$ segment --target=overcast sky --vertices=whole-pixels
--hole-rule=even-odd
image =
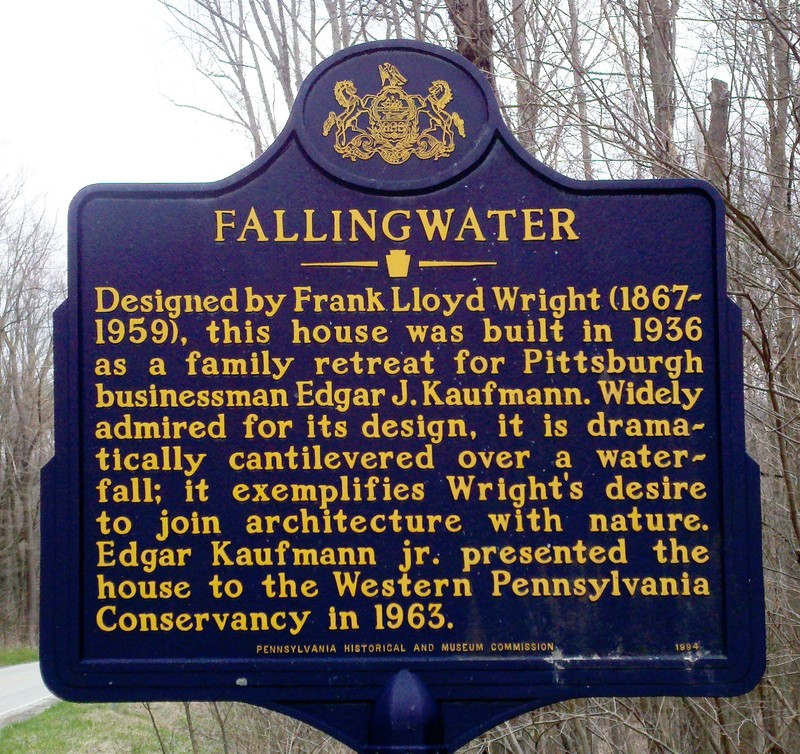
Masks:
[[[65,231],[67,206],[72,196],[85,185],[101,182],[163,182],[206,181],[222,178],[245,166],[250,160],[247,141],[226,124],[171,103],[170,99],[211,105],[211,89],[195,71],[170,29],[167,15],[156,0],[37,0],[29,2],[1,2],[0,7],[0,66],[3,96],[0,114],[0,178],[24,173],[27,195],[44,197],[51,214]]]

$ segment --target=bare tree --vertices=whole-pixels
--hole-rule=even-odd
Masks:
[[[52,267],[52,254],[55,248],[53,230],[42,213],[23,206],[21,187],[0,189],[0,598],[3,606],[0,612],[0,637],[6,641],[19,641],[34,644],[38,635],[39,534],[39,469],[53,452],[51,317],[55,304],[62,294]]]
[[[159,0],[173,17],[179,38],[198,69],[219,92],[220,109],[205,112],[232,124],[246,133],[254,157],[258,156],[277,136],[295,99],[299,86],[312,67],[330,54],[350,45],[375,39],[410,37],[420,39],[435,37],[442,29],[436,13],[421,0],[406,0],[390,3],[373,0],[278,0]],[[182,106],[198,108],[190,102],[179,102]]]

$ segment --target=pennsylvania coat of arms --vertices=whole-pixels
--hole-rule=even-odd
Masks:
[[[343,109],[340,113],[330,112],[323,125],[322,133],[325,137],[335,127],[335,149],[343,158],[353,160],[368,160],[378,154],[388,164],[402,164],[413,155],[422,160],[447,158],[455,148],[455,132],[465,138],[464,120],[456,113],[445,110],[453,98],[451,87],[446,81],[436,80],[431,83],[427,96],[407,93],[404,89],[407,80],[393,64],[385,63],[378,66],[382,85],[376,94],[358,95],[355,85],[349,80],[338,81],[334,87],[335,99]]]

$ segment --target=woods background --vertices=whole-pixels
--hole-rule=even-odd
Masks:
[[[567,0],[190,0],[160,1],[172,14],[175,33],[197,68],[219,91],[219,106],[207,115],[228,121],[248,141],[255,158],[276,139],[305,75],[329,54],[356,43],[391,38],[417,39],[457,50],[485,72],[496,91],[504,117],[523,145],[538,159],[562,173],[578,179],[700,177],[712,181],[724,197],[727,212],[729,293],[743,311],[748,450],[761,466],[764,553],[768,635],[768,669],[762,684],[748,696],[732,699],[595,699],[557,704],[502,725],[465,749],[478,754],[546,752],[646,754],[695,752],[791,754],[800,750],[800,407],[800,294],[798,189],[800,149],[800,5],[793,0]],[[51,311],[65,293],[51,258],[58,245],[43,216],[25,207],[20,187],[6,185],[0,193],[0,641],[34,643],[37,637],[39,469],[53,451]],[[333,752],[345,749],[285,718],[238,704],[215,712],[224,751]],[[186,725],[193,728],[191,709],[186,705]]]

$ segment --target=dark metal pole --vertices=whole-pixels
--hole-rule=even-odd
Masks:
[[[362,754],[449,754],[444,742],[444,726],[438,704],[421,678],[408,670],[402,670],[391,677],[374,703],[369,726],[369,744]]]

